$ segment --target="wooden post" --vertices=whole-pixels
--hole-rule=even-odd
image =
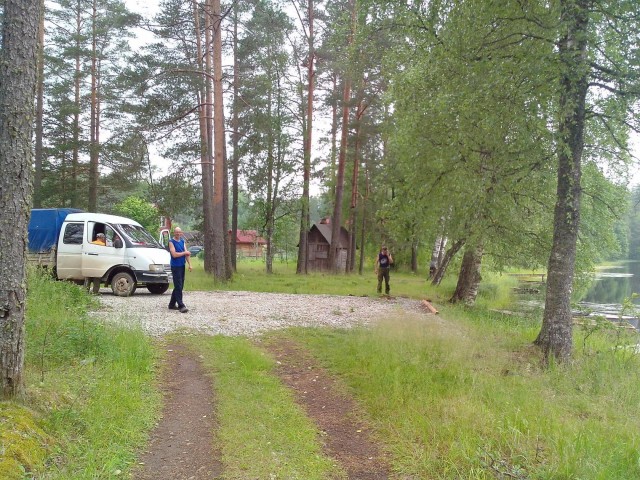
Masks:
[[[433,314],[437,314],[439,313],[437,309],[427,300],[422,300],[422,303],[427,310],[431,313]]]

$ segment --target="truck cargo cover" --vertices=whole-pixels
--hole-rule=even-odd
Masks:
[[[65,219],[68,214],[82,212],[80,209],[68,208],[60,208],[56,209],[32,209],[30,220],[28,227],[28,249],[32,252],[46,252],[52,249],[57,243],[60,230]]]

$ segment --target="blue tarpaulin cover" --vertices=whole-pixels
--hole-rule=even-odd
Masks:
[[[60,208],[56,209],[32,209],[30,220],[28,227],[28,251],[40,253],[49,251],[57,244],[58,236],[65,218],[68,214],[82,212],[80,209],[68,208]]]

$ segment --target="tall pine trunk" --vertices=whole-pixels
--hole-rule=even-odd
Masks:
[[[80,126],[81,102],[81,79],[82,75],[81,68],[81,50],[82,46],[81,42],[82,32],[82,5],[81,0],[78,0],[76,6],[75,53],[74,98],[73,132],[72,155],[70,194],[70,207],[77,207],[84,206],[86,203],[79,204],[79,187],[80,165],[79,154],[80,156]]]
[[[342,129],[339,155],[338,160],[337,172],[335,190],[334,207],[331,225],[332,232],[328,259],[329,267],[333,273],[337,273],[341,268],[338,264],[337,254],[341,239],[342,210],[343,206],[344,184],[344,178],[346,159],[346,154],[348,139],[349,117],[349,106],[351,87],[351,80],[348,74],[344,80],[343,92],[342,117]]]
[[[91,69],[91,95],[90,116],[89,177],[88,210],[91,212],[97,212],[98,183],[99,167],[99,127],[98,70],[97,47],[97,0],[93,0],[91,21],[92,23],[92,46]]]
[[[313,0],[308,0],[308,20],[309,24],[308,41],[308,60],[307,71],[308,82],[307,101],[306,124],[304,135],[303,189],[301,201],[301,214],[298,256],[296,272],[299,274],[308,274],[308,232],[310,228],[310,212],[309,212],[312,139],[313,125],[313,103],[315,75],[314,70],[314,13]]]
[[[2,47],[0,51],[0,169],[2,173],[0,177],[0,251],[0,399],[11,399],[21,394],[24,388],[24,358],[26,291],[26,269],[27,229],[32,190],[32,146],[31,142],[34,120],[34,103],[35,99],[38,29],[42,13],[40,0],[5,0],[2,21]]]
[[[364,270],[365,245],[365,241],[367,229],[367,207],[370,191],[370,184],[369,180],[370,176],[367,158],[365,155],[364,159],[365,175],[365,190],[363,202],[361,202],[361,232],[360,234],[361,244],[359,260],[359,267],[358,271],[361,276]]]
[[[355,262],[357,243],[356,239],[357,223],[357,216],[358,198],[359,194],[358,189],[360,159],[361,129],[361,120],[367,107],[364,103],[363,99],[363,90],[361,87],[358,93],[359,101],[356,110],[356,120],[354,140],[353,163],[351,189],[351,200],[349,214],[349,247],[347,259],[347,271],[353,272],[355,266]]]
[[[335,71],[332,76],[332,84],[331,105],[332,109],[331,138],[330,167],[330,185],[331,189],[329,194],[331,198],[335,198],[336,190],[336,174],[338,150],[337,143],[337,135],[339,119],[338,110],[338,77]]]
[[[217,279],[227,281],[231,276],[231,272],[227,269],[228,257],[226,249],[228,242],[225,238],[227,235],[225,218],[227,214],[225,207],[226,203],[224,199],[225,191],[225,185],[226,167],[224,159],[225,141],[222,74],[222,18],[220,0],[207,0],[212,7],[207,11],[213,16],[213,68],[214,106],[213,110],[214,144],[214,199],[213,203],[214,249],[214,275]]]
[[[207,93],[211,89],[206,87],[210,82],[210,61],[205,62],[205,51],[202,45],[203,32],[201,28],[199,6],[197,0],[192,0],[195,31],[197,65],[202,73],[200,85],[197,95],[200,138],[200,159],[202,176],[204,242],[204,268],[207,273],[213,273],[213,257],[214,253],[213,238],[213,166],[209,122],[207,118],[210,111]],[[205,30],[210,23],[205,21]],[[205,31],[205,39],[210,38]],[[206,58],[210,58],[207,51]]]
[[[567,30],[557,46],[562,66],[561,91],[559,102],[559,130],[557,199],[554,214],[554,231],[552,248],[548,264],[545,308],[541,330],[534,343],[540,347],[548,360],[551,355],[561,362],[570,359],[573,344],[572,331],[571,299],[580,215],[581,185],[581,164],[584,145],[585,104],[588,87],[589,63],[587,52],[588,24],[588,6],[591,2],[584,0],[561,0],[561,19]]]
[[[37,78],[36,101],[35,138],[35,159],[34,163],[33,202],[33,208],[41,208],[42,190],[42,178],[43,158],[44,154],[43,147],[43,126],[44,104],[44,35],[45,31],[44,24],[44,0],[41,0],[40,9],[41,14],[39,22],[38,35]]]
[[[232,183],[231,231],[230,240],[230,255],[233,272],[237,271],[237,258],[236,243],[238,227],[239,185],[239,84],[238,47],[238,1],[233,4],[234,14],[233,59],[233,102],[232,125],[233,131],[232,136],[233,152],[231,169]]]

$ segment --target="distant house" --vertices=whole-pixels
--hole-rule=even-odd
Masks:
[[[328,217],[315,223],[308,232],[308,270],[328,271],[332,270],[328,260],[332,236],[332,226]],[[340,228],[340,239],[338,244],[335,258],[338,266],[338,271],[346,271],[346,265],[349,240],[348,231],[343,227]]]
[[[256,230],[237,230],[236,239],[236,256],[238,257],[261,258],[263,253],[263,249],[266,245],[266,240],[258,235]],[[231,230],[229,230],[229,235],[233,234]]]

